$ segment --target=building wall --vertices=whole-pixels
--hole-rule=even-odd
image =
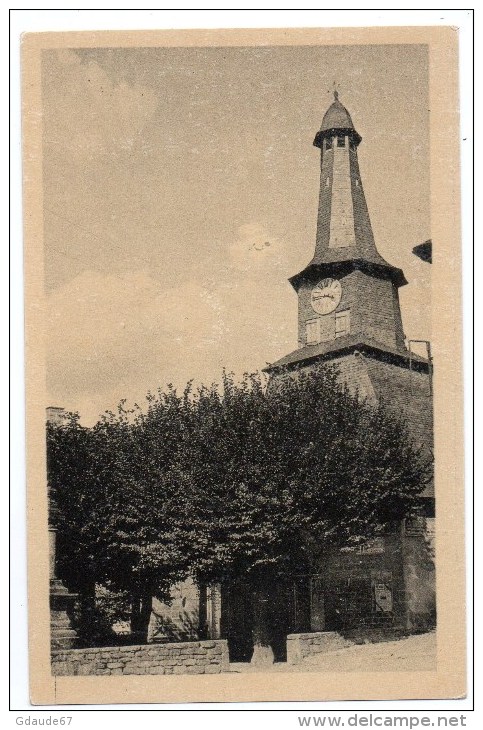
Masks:
[[[410,628],[421,630],[426,630],[435,626],[436,622],[436,590],[434,552],[434,518],[421,517],[414,520],[406,520],[404,527],[404,538],[403,542],[404,558],[404,576],[407,600],[407,621]]]
[[[340,380],[347,385],[350,391],[374,404],[385,403],[396,415],[405,417],[410,435],[415,445],[423,447],[423,451],[428,458],[432,458],[433,438],[433,404],[429,373],[415,370],[410,371],[408,365],[398,365],[371,357],[362,353],[353,353],[325,361],[332,364],[338,369]],[[292,377],[298,372],[310,371],[314,366],[310,364],[300,368]]]
[[[332,190],[333,154],[328,151],[321,152],[321,171],[320,180],[319,199],[318,218],[316,240],[316,252],[321,252],[327,248],[330,234],[331,212]]]
[[[394,532],[379,536],[363,543],[360,547],[333,549],[321,568],[324,573],[324,585],[326,630],[344,631],[360,627],[372,628],[389,627],[404,628],[406,621],[406,602],[404,580],[403,547],[399,531],[397,527]],[[386,595],[380,606],[376,605],[376,590],[379,590],[381,596]]]
[[[395,526],[393,531],[368,540],[357,547],[334,549],[325,559],[321,569],[323,577],[320,590],[324,591],[325,615],[325,630],[348,631],[359,628],[386,628],[416,630],[426,630],[435,626],[436,617],[434,552],[431,547],[431,520],[422,517],[415,520],[408,520]]]
[[[433,402],[430,385],[429,375],[424,372],[410,371],[408,367],[402,367],[375,359],[366,357],[366,363],[367,371],[378,399],[385,402],[398,413],[406,415],[408,427],[415,443],[432,447],[433,441]]]
[[[335,339],[335,317],[337,312],[350,310],[350,334],[372,339],[390,347],[404,347],[404,336],[397,289],[391,281],[370,276],[361,271],[356,270],[341,278],[342,292],[341,301],[334,312],[322,316],[315,313],[311,305],[311,292],[316,282],[303,282],[298,293],[299,298],[298,337],[301,346],[307,345],[306,324],[308,320],[320,319],[322,336],[322,341],[329,341]]]
[[[323,593],[322,598],[312,595],[311,620],[310,631],[321,631],[321,621],[313,621],[321,611],[314,612],[314,604],[324,605],[324,630],[347,630],[357,627],[389,627],[403,629],[424,629],[435,625],[435,583],[434,548],[431,542],[433,520],[422,517],[424,528],[414,535],[414,528],[406,530],[402,524],[396,526],[391,534],[379,536],[374,544],[351,550],[332,550],[319,567],[320,580],[313,581],[312,587]],[[354,353],[331,360],[338,369],[340,378],[353,392],[375,404],[385,402],[394,414],[404,417],[414,444],[420,446],[428,459],[432,459],[433,431],[432,399],[428,374],[379,360],[360,353]],[[386,586],[390,592],[391,612],[375,611],[374,606],[374,591]],[[433,497],[433,483],[426,487],[421,496]],[[308,364],[301,372],[314,367]],[[428,511],[433,503],[429,500]]]
[[[344,147],[337,147],[337,137],[332,138],[332,148],[328,150],[324,148],[321,154],[321,170],[316,249],[316,255],[321,254],[328,248],[359,245],[365,250],[373,251],[374,239],[360,173],[357,151],[346,135]]]
[[[168,604],[153,598],[153,605],[148,634],[148,642],[188,641],[199,638],[202,619],[200,612],[200,590],[191,579],[187,580],[172,587],[171,591],[172,601]]]
[[[341,248],[355,245],[354,214],[351,187],[349,152],[349,138],[344,137],[344,147],[338,147],[337,138],[333,139],[332,152],[324,152],[325,155],[333,154],[333,169],[332,180],[328,177],[323,184],[332,186],[331,212],[329,244],[329,248]]]
[[[199,588],[192,579],[188,578],[184,581],[173,586],[171,590],[171,601],[167,604],[154,598],[148,634],[148,642],[154,642],[187,641],[204,638],[219,638],[221,634],[220,626],[221,616],[221,593],[220,586],[216,584]]]

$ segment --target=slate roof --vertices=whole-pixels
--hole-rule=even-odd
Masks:
[[[321,132],[339,128],[344,129],[351,129],[355,130],[351,117],[348,111],[338,99],[337,97],[327,110],[323,118],[320,130]]]
[[[315,345],[308,345],[297,349],[275,362],[268,365],[264,370],[269,373],[277,369],[298,365],[307,365],[318,359],[322,360],[327,357],[344,356],[355,350],[360,350],[367,354],[389,361],[397,361],[401,364],[409,363],[409,352],[405,349],[392,348],[375,340],[355,334],[342,337]],[[412,360],[418,369],[428,365],[427,360],[413,353]]]

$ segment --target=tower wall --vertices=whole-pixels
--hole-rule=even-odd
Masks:
[[[349,389],[353,393],[375,405],[383,403],[398,416],[405,418],[410,436],[414,444],[423,448],[423,453],[430,459],[433,446],[433,411],[428,372],[410,371],[408,367],[395,364],[370,357],[361,353],[352,353],[325,361],[329,365],[334,365],[338,370],[340,379]],[[297,377],[298,373],[309,372],[315,365],[309,364],[292,371],[288,377]],[[425,491],[423,496],[432,496],[432,487]]]
[[[319,197],[318,217],[316,239],[316,253],[325,250],[328,246],[330,235],[330,224],[331,218],[332,196],[333,162],[333,153],[326,151],[321,152],[321,167]]]
[[[332,151],[324,151],[323,155],[333,155],[333,160],[331,210],[329,243],[329,248],[342,248],[355,245],[355,236],[354,215],[349,154],[349,137],[344,137],[344,147],[338,147],[337,137],[333,139]]]
[[[344,146],[339,146],[337,134],[324,142],[321,152],[321,169],[318,220],[316,243],[316,259],[329,249],[357,247],[358,255],[372,255],[376,250],[374,238],[360,172],[356,145],[349,136],[343,136]]]
[[[397,290],[389,280],[376,278],[357,270],[339,279],[342,286],[342,295],[340,303],[334,312],[322,316],[314,312],[311,305],[311,291],[315,282],[304,282],[299,289],[299,299],[298,336],[300,346],[307,345],[306,324],[308,320],[320,319],[321,341],[335,340],[335,317],[338,312],[350,310],[350,334],[368,338],[392,347],[404,348],[404,336],[398,294]]]

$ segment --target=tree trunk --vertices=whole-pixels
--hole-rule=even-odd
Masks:
[[[274,663],[274,654],[270,642],[269,592],[264,588],[258,588],[253,591],[253,628],[252,633],[253,637],[254,649],[251,660],[251,664],[258,666],[266,666]]]
[[[131,635],[135,643],[143,644],[147,643],[149,623],[152,609],[152,596],[150,591],[136,593],[133,595],[131,607]]]

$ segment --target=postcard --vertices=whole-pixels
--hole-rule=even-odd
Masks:
[[[450,27],[355,28],[34,33],[22,37],[30,680],[33,704],[77,704],[453,698],[465,697],[465,594],[458,61],[458,32]]]

